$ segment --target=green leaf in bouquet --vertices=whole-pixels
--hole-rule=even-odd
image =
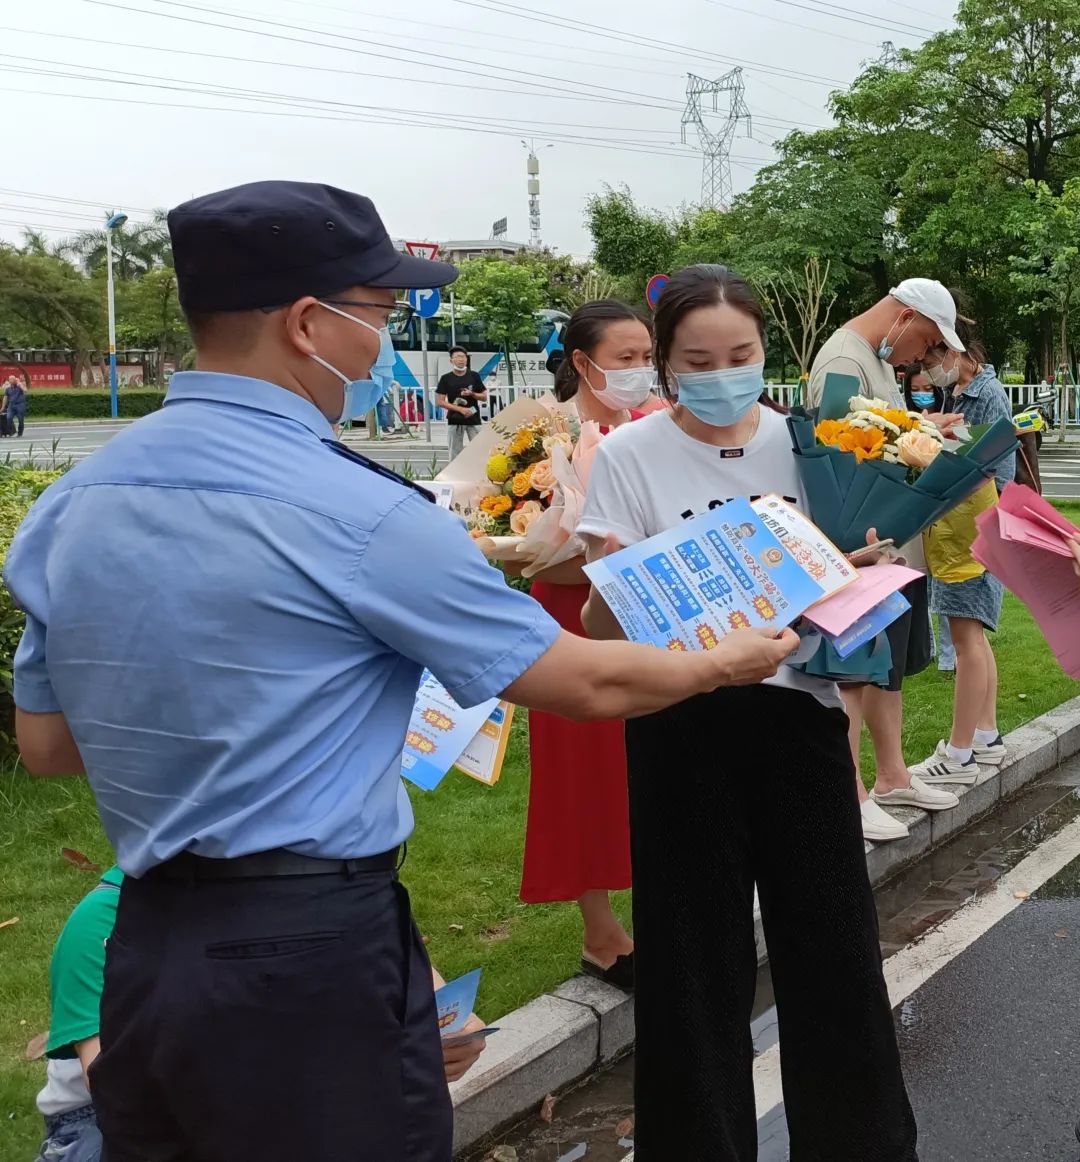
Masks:
[[[849,400],[861,394],[861,382],[858,377],[834,372],[829,372],[825,377],[821,402],[817,410],[817,420],[839,420],[850,413]]]

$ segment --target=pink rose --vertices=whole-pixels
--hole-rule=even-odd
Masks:
[[[897,453],[901,462],[909,467],[922,470],[927,468],[943,448],[941,442],[928,434],[920,431],[909,431],[901,436],[896,443]]]
[[[524,536],[530,527],[543,513],[543,507],[538,501],[527,501],[511,514],[510,521],[511,530],[515,535]]]
[[[531,478],[532,487],[543,495],[550,494],[554,489],[556,483],[550,458],[538,462],[533,466]]]

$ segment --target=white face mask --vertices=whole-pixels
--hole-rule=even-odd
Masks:
[[[946,389],[955,385],[959,377],[959,365],[955,362],[953,367],[946,369],[943,364],[924,367],[925,373],[932,385],[941,389]]]
[[[605,387],[597,389],[586,377],[586,383],[598,401],[613,411],[619,411],[638,407],[648,399],[655,381],[655,370],[650,366],[606,370],[599,367],[589,356],[584,357],[604,377]]]

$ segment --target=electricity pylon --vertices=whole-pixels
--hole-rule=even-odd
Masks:
[[[737,67],[713,81],[688,73],[687,88],[687,104],[682,117],[682,142],[687,143],[687,125],[696,128],[703,159],[701,202],[702,207],[724,209],[729,205],[733,194],[730,161],[731,144],[740,121],[745,121],[747,136],[751,136],[751,114],[744,98],[745,88],[741,68]],[[702,107],[703,97],[711,97],[711,112],[720,113],[719,96],[728,94],[726,120],[714,131],[706,122]]]

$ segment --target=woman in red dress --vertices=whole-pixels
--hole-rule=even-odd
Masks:
[[[626,761],[623,722],[576,723],[544,712],[529,712],[531,772],[530,795],[521,898],[528,903],[576,900],[584,921],[582,969],[623,989],[633,988],[633,941],[612,910],[609,893],[631,887]],[[651,334],[647,323],[627,305],[611,299],[584,304],[570,318],[563,335],[564,357],[555,375],[555,393],[562,402],[573,400],[581,421],[597,421],[605,431],[663,405],[652,395]],[[568,631],[586,637],[579,616],[590,591],[580,557],[549,569],[535,577],[530,594]]]

